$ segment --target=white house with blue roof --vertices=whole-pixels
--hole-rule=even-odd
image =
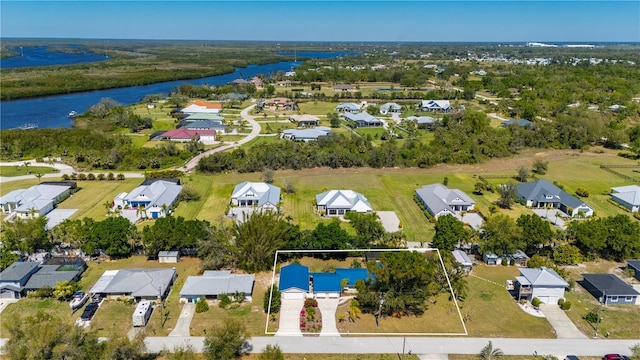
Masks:
[[[359,280],[369,281],[370,275],[366,268],[338,268],[333,272],[310,272],[308,267],[300,264],[291,264],[282,267],[280,271],[279,289],[282,294],[283,299],[326,298],[339,298],[343,291],[350,291],[355,289],[355,284]]]
[[[519,198],[525,201],[527,207],[543,209],[548,208],[558,209],[572,217],[582,214],[585,218],[592,216],[594,211],[592,207],[581,200],[569,194],[547,180],[538,180],[538,181],[523,183],[517,185],[517,194]]]

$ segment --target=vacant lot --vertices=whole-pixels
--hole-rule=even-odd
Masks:
[[[10,177],[14,176],[29,175],[33,175],[35,179],[37,174],[42,174],[55,173],[59,172],[58,170],[50,167],[44,166],[27,166],[29,167],[21,166],[0,166],[0,176]]]

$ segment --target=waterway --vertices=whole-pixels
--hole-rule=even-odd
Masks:
[[[7,69],[13,68],[32,67],[59,65],[65,65],[103,61],[110,58],[106,55],[102,55],[91,53],[81,50],[79,46],[69,45],[66,47],[79,48],[78,52],[63,52],[49,51],[52,49],[46,46],[14,48],[10,50],[21,55],[5,58],[0,61],[0,68]]]
[[[69,112],[75,111],[81,114],[87,111],[90,106],[96,104],[103,98],[110,98],[123,105],[128,105],[139,103],[144,96],[151,94],[168,94],[175,88],[183,84],[204,85],[202,84],[219,85],[226,84],[236,79],[241,78],[247,79],[259,74],[267,75],[279,71],[289,71],[300,64],[300,62],[281,62],[265,65],[251,65],[245,68],[237,68],[233,73],[197,79],[173,81],[147,85],[77,93],[36,98],[0,102],[0,129],[10,129],[29,124],[33,124],[40,128],[72,127],[74,120],[68,117]]]

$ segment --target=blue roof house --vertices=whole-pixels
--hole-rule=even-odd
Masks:
[[[280,271],[279,290],[282,294],[283,299],[304,299],[309,292],[309,271],[308,267],[298,264],[292,264],[282,267]]]
[[[298,264],[290,264],[281,268],[280,275],[279,289],[282,293],[283,299],[303,299],[306,297],[327,298],[338,298],[342,291],[351,291],[355,289],[355,285],[358,280],[363,280],[367,281],[371,278],[366,268],[353,269],[349,268],[339,268],[332,272],[310,272],[308,267]],[[342,282],[345,278],[347,282],[343,288]]]

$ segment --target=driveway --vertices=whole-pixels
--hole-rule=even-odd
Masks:
[[[182,337],[190,336],[190,324],[194,315],[195,311],[196,303],[185,303],[183,307],[175,327],[168,336],[184,336]]]
[[[468,224],[473,228],[477,230],[481,227],[483,223],[483,219],[482,218],[479,214],[475,213],[467,213],[462,216],[462,222]]]
[[[401,222],[394,211],[377,211],[376,214],[377,214],[382,225],[386,232],[392,233],[400,230],[399,226]]]
[[[278,336],[302,336],[300,329],[300,311],[302,310],[304,303],[304,299],[282,299],[281,303],[279,327],[275,335]]]
[[[540,310],[545,316],[554,329],[556,333],[557,338],[562,339],[587,339],[587,336],[581,333],[560,307],[556,304],[540,304]]]
[[[560,217],[565,215],[557,210],[533,209],[533,212],[542,218],[550,222],[554,225],[564,229],[567,227],[563,219]]]
[[[339,301],[338,297],[333,299],[317,299],[318,304],[318,308],[322,315],[322,327],[321,331],[320,336],[340,336],[336,325],[335,316]]]

